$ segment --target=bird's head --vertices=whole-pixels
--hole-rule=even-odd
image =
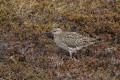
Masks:
[[[51,32],[53,34],[58,34],[62,33],[62,30],[59,28],[53,28]]]
[[[57,34],[61,34],[62,32],[63,31],[59,28],[54,28],[49,32],[45,32],[48,33]]]

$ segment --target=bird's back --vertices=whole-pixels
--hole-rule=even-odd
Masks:
[[[91,44],[95,42],[96,39],[89,37],[84,36],[79,34],[75,32],[63,32],[60,34],[54,35],[57,40],[61,43],[64,44],[69,47],[74,48],[82,46],[86,46]],[[60,45],[59,43],[58,45]],[[57,41],[56,40],[56,42],[57,42]]]

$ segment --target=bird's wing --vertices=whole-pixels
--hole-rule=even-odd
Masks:
[[[80,46],[84,46],[90,44],[90,42],[94,41],[96,39],[88,37],[87,37],[79,34],[75,32],[69,33],[70,32],[66,33],[63,33],[63,35],[62,39],[63,43],[64,43],[69,47],[71,47],[75,48]]]

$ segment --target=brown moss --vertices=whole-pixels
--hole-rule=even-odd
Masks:
[[[6,80],[20,80],[24,79],[29,80],[34,80],[38,79],[43,80],[51,80],[58,79],[65,80],[63,79],[74,80],[88,79],[95,80],[112,80],[119,79],[119,71],[120,63],[119,65],[120,51],[120,27],[119,20],[120,8],[119,10],[120,2],[117,0],[110,1],[106,0],[95,0],[97,1],[88,0],[82,1],[84,0],[49,0],[51,1],[45,0],[19,0],[21,1],[15,0],[1,0],[0,3],[0,46],[0,62],[3,66],[0,66],[0,78]],[[53,36],[49,35],[42,35],[40,34],[51,30],[54,27],[59,27],[65,31],[77,31],[77,32],[85,35],[89,34],[89,36],[94,37],[98,36],[104,41],[102,42],[91,45],[87,48],[81,50],[76,53],[78,58],[77,61],[75,61],[67,56],[68,52],[62,50],[58,50],[57,47],[53,41]],[[13,59],[9,58],[13,55]]]

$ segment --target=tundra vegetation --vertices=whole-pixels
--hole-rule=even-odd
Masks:
[[[120,0],[0,0],[0,80],[120,80]],[[51,30],[54,27],[58,27],[65,31],[75,31],[81,34],[93,37],[99,36],[104,41],[102,42],[96,43],[92,45],[77,52],[77,61],[73,60],[74,59],[69,59],[69,54],[65,51],[57,48],[53,40],[53,35],[40,35],[43,33]]]

